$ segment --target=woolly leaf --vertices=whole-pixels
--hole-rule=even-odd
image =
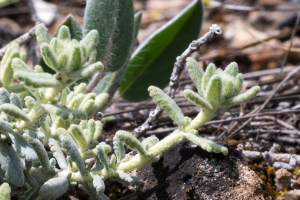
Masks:
[[[89,114],[88,112],[89,116],[92,116],[97,112],[103,108],[103,107],[107,102],[109,98],[109,95],[106,93],[102,93],[98,95],[97,95],[95,99],[95,102],[93,106],[89,112]]]
[[[34,98],[30,96],[26,96],[24,99],[26,108],[30,110],[33,108],[36,102]]]
[[[134,47],[136,43],[136,39],[140,25],[142,17],[142,11],[139,12],[134,15],[134,34],[133,38],[131,45],[130,51],[125,62],[119,70],[114,72],[110,72],[108,71],[105,75],[98,83],[94,88],[95,89],[91,90],[97,94],[104,93],[108,93],[109,95],[109,102],[111,98],[112,98],[119,87],[121,82],[122,81],[132,54]]]
[[[126,176],[127,178],[126,174],[125,176],[121,176],[125,178],[121,178],[120,176],[115,176],[111,177],[113,179],[119,182],[124,184],[125,185],[130,186],[128,185],[135,186],[141,186],[139,185],[143,184],[143,180],[141,178],[134,176],[129,176],[130,178],[129,177],[130,182],[126,180],[128,179],[124,177]],[[119,175],[120,175],[120,171],[118,171]],[[123,171],[123,175],[125,174]]]
[[[209,152],[220,153],[221,153],[226,156],[228,154],[228,150],[227,148],[216,143],[212,141],[207,139],[200,136],[196,136],[195,134],[189,133],[184,133],[183,135],[189,140],[201,147],[203,149]]]
[[[130,184],[133,180],[130,175],[127,174],[122,171],[117,171],[120,178],[124,180],[128,183],[129,186]]]
[[[20,49],[19,45],[15,43],[13,43],[13,44],[9,46],[5,53],[1,63],[1,66],[0,77],[4,87],[6,87],[12,84],[13,80],[13,70],[11,65],[12,63],[12,59],[15,58],[20,58],[20,53],[19,49]]]
[[[238,95],[240,92],[242,88],[243,82],[243,76],[240,72],[235,78],[235,84],[234,88],[235,86],[235,90],[233,94],[234,95]]]
[[[28,161],[38,161],[38,156],[35,151],[29,144],[25,139],[24,137],[18,134],[9,134],[9,136],[11,139],[13,143],[14,144],[12,144],[14,148],[20,157],[25,159]]]
[[[13,130],[11,124],[5,121],[0,119],[0,131],[4,133],[13,132]]]
[[[196,60],[190,57],[189,56],[186,60],[186,66],[189,72],[190,76],[194,83],[199,93],[203,96],[202,92],[201,91],[202,80],[204,73],[202,69],[198,64]]]
[[[227,80],[227,84],[224,84],[222,87],[221,94],[219,94],[221,98],[223,101],[234,96],[235,88],[232,81],[231,80]]]
[[[62,25],[59,29],[57,34],[57,38],[61,40],[69,40],[71,39],[71,35],[68,27],[64,25]]]
[[[221,79],[218,75],[214,75],[210,80],[207,85],[205,93],[207,101],[214,107],[215,107],[219,106],[219,102],[223,101],[222,100],[221,98],[222,86]]]
[[[63,25],[68,27],[71,35],[71,39],[75,39],[79,41],[80,40],[83,38],[83,34],[80,26],[77,22],[73,15],[71,14],[69,14],[61,23],[59,27],[63,26]],[[53,35],[57,36],[58,32],[58,31]]]
[[[239,69],[238,68],[238,64],[236,62],[232,62],[225,68],[224,72],[230,75],[235,77],[238,73]]]
[[[66,153],[76,165],[80,172],[83,177],[83,178],[88,175],[88,171],[86,171],[84,162],[79,152],[76,147],[66,136],[63,136],[59,139],[61,139],[61,146],[66,149]]]
[[[95,103],[95,100],[91,99],[90,99],[85,102],[83,103],[85,104],[81,105],[83,106],[78,109],[81,110],[87,113],[92,109]]]
[[[88,127],[87,134],[85,134],[85,137],[88,145],[90,143],[93,141],[93,137],[96,129],[96,125],[95,120],[91,119],[89,119],[88,123]]]
[[[109,165],[107,156],[104,150],[101,145],[100,143],[99,146],[98,144],[94,150],[95,152],[98,156],[98,158],[100,161],[104,166],[107,171],[109,171]]]
[[[94,175],[93,178],[93,185],[95,188],[97,193],[100,194],[104,193],[105,187],[105,186],[104,182],[99,175]]]
[[[130,133],[129,132],[120,130],[121,131],[117,131],[115,135],[118,139],[130,148],[134,150],[138,151],[138,152],[141,156],[146,157],[150,156],[142,145],[139,140]]]
[[[23,82],[24,82],[26,86],[30,86],[34,88],[47,87],[61,87],[61,85],[59,81],[52,75],[47,73],[38,73],[22,71],[18,71],[14,73],[14,76],[18,81]]]
[[[26,88],[24,83],[20,83],[16,85],[12,85],[6,88],[8,91],[8,92],[21,93],[27,91],[27,88]]]
[[[210,63],[207,67],[204,75],[202,79],[202,90],[204,93],[205,97],[207,97],[206,92],[207,87],[209,82],[211,78],[214,74],[216,70],[216,68],[214,64],[212,63]]]
[[[73,91],[77,94],[81,94],[79,93],[85,94],[86,90],[86,86],[87,87],[85,83],[82,83],[77,86],[76,87],[75,91]]]
[[[7,90],[3,87],[1,88],[0,89],[0,105],[7,103],[10,103],[10,96]]]
[[[95,50],[95,49],[97,46],[99,42],[99,32],[96,30],[90,30],[85,36],[80,42],[81,46],[82,49],[84,45],[84,47],[85,51],[83,51],[87,54],[92,54]],[[96,51],[95,54],[97,54]]]
[[[0,112],[3,112],[7,114],[12,117],[17,118],[15,119],[20,119],[24,121],[31,121],[30,119],[25,112],[18,107],[12,104],[5,103],[0,106]]]
[[[81,64],[82,62],[81,57],[82,57],[79,45],[74,45],[73,48],[72,48],[68,58],[68,62],[66,66],[66,72],[68,73],[72,71],[77,70],[80,66],[81,68]]]
[[[114,152],[117,158],[117,162],[120,163],[125,157],[125,151],[123,143],[119,140],[117,136],[114,136],[113,139],[113,144]]]
[[[233,106],[233,105],[241,103],[245,101],[249,100],[257,95],[260,91],[260,87],[259,86],[255,86],[245,92],[234,97],[226,102],[225,103],[224,105],[227,106]]]
[[[43,43],[40,45],[41,53],[43,57],[44,62],[52,69],[56,71],[59,71],[60,65],[59,66],[58,61],[59,61],[55,54],[50,45],[46,43]]]
[[[213,108],[211,104],[205,99],[193,91],[189,89],[185,89],[183,93],[184,95],[187,99],[198,107],[204,110],[210,111],[209,112],[213,110]]]
[[[95,127],[95,132],[93,138],[94,141],[97,141],[98,137],[101,135],[102,131],[102,125],[101,121],[96,121],[95,124],[96,122]]]
[[[151,86],[148,88],[149,94],[153,99],[153,100],[160,108],[165,110],[173,121],[175,121],[180,129],[183,129],[184,127],[184,116],[177,104],[174,101],[174,100],[167,95],[160,89],[154,86]]]
[[[27,139],[28,143],[32,146],[38,156],[40,162],[43,169],[46,169],[44,170],[49,171],[50,167],[48,154],[44,147],[44,146],[40,141],[39,139],[33,138],[26,134],[23,134],[23,136]]]
[[[50,179],[44,183],[41,187],[39,191],[39,195],[38,199],[41,200],[55,199],[60,197],[67,191],[69,187],[69,183],[66,177],[64,176],[60,176]]]
[[[16,106],[21,109],[23,109],[23,108],[22,104],[18,95],[14,93],[11,93],[9,99],[10,97],[10,103]]]
[[[63,120],[72,121],[81,120],[85,120],[87,119],[87,115],[86,113],[82,111],[74,110],[68,108],[60,105],[44,104],[43,106],[49,113],[55,115],[53,116],[58,116],[62,118]],[[1,105],[0,107],[1,109]]]
[[[0,200],[10,200],[11,189],[8,183],[3,183],[0,188]]]
[[[110,162],[109,166],[110,168],[115,169],[116,167],[116,158],[115,154],[112,154],[110,158],[109,164]]]
[[[87,33],[94,29],[98,30],[99,34],[99,44],[97,48],[97,60],[102,61],[109,71],[115,71],[121,67],[125,61],[127,57],[130,50],[130,46],[133,39],[134,19],[134,12],[133,1],[131,0],[126,1],[122,0],[111,1],[101,0],[89,0],[87,2],[84,19],[84,27],[85,33]]]
[[[24,183],[24,177],[22,164],[20,159],[13,147],[4,142],[0,142],[0,163],[1,169],[5,171],[5,176],[8,180],[11,183],[19,187],[21,187]]]
[[[80,149],[80,152],[82,152],[86,150],[87,144],[85,137],[83,134],[82,130],[76,125],[72,124],[69,129],[69,130],[76,141],[79,145]]]
[[[160,141],[159,140],[156,136],[152,136],[150,137],[145,138],[142,142],[142,146],[147,150],[153,146]]]
[[[48,45],[53,37],[48,31],[48,29],[46,28],[44,24],[38,24],[36,27],[35,33],[36,35],[37,40],[40,45],[43,43],[48,43]]]
[[[61,169],[66,170],[68,169],[67,163],[64,155],[60,147],[55,139],[51,138],[48,139],[48,144],[50,148],[50,152],[51,151],[53,152],[53,156],[57,161],[58,164]]]
[[[77,143],[73,137],[70,132],[63,128],[59,128],[57,129],[56,129],[55,133],[60,139],[62,136],[66,136],[78,149],[78,145]]]
[[[71,72],[68,74],[68,78],[73,79],[80,79],[82,78],[91,76],[93,74],[98,71],[102,71],[104,67],[102,63],[101,62],[97,62],[84,68],[79,69]]]
[[[22,71],[31,72],[31,70],[27,64],[22,60],[18,58],[14,58],[12,61],[12,65],[11,65],[15,73],[16,72],[20,70]]]

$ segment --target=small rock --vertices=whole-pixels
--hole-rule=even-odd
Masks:
[[[300,198],[300,190],[290,190],[292,191],[285,192],[283,196],[277,198],[276,200],[299,200]]]
[[[275,180],[277,189],[280,190],[289,186],[290,186],[290,183],[292,178],[292,174],[285,169],[281,168],[282,169],[277,170],[275,174],[276,176]]]

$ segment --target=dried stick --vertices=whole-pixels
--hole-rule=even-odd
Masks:
[[[169,87],[169,89],[167,93],[171,98],[174,98],[174,96],[179,84],[179,78],[182,71],[184,69],[185,63],[186,58],[188,57],[194,52],[198,51],[201,46],[208,40],[210,40],[214,37],[222,33],[222,32],[219,26],[215,24],[213,24],[210,28],[209,32],[208,32],[203,36],[197,40],[194,40],[189,46],[181,55],[176,58],[176,62],[175,62],[172,74],[170,78]],[[161,109],[157,106],[154,110],[149,113],[149,117],[148,118],[142,125],[135,129],[134,128],[133,134],[138,138],[140,138],[145,132],[151,128],[151,124],[157,120],[159,116],[163,111],[162,109]]]
[[[19,43],[17,44],[22,45],[26,43],[35,35],[35,31],[36,27],[31,28],[27,33],[26,33],[22,35],[14,40],[10,42],[4,47],[0,49],[0,58],[1,60],[4,55],[8,47],[13,43]]]

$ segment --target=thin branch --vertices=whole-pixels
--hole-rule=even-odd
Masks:
[[[13,43],[19,43],[17,44],[22,45],[26,43],[35,35],[35,31],[36,27],[31,28],[27,33],[26,33],[17,38],[9,43],[4,47],[0,49],[0,58],[1,60],[4,55],[8,47]]]
[[[215,24],[213,24],[210,28],[209,32],[208,32],[203,36],[197,40],[193,41],[189,46],[181,55],[176,58],[176,62],[175,62],[172,74],[170,78],[169,87],[169,89],[167,93],[171,98],[174,98],[174,96],[179,84],[179,78],[181,73],[184,68],[186,58],[188,57],[194,52],[198,51],[201,46],[208,40],[210,40],[214,37],[222,33],[222,32],[219,26]],[[154,110],[149,113],[149,116],[147,120],[139,127],[135,129],[134,128],[133,134],[138,138],[140,138],[145,132],[151,128],[151,124],[152,124],[157,120],[159,116],[163,111],[162,109],[161,109],[157,106]]]
[[[223,2],[211,1],[210,2],[210,6],[212,6],[214,8],[220,7],[223,8],[230,10],[241,11],[245,11],[249,12],[256,11],[277,11],[286,12],[299,11],[300,8],[299,7],[285,8],[284,7],[280,8],[276,7],[274,8],[270,8],[254,7],[244,6],[228,4],[224,4]]]

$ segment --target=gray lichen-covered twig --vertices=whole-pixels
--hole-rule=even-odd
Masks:
[[[176,61],[174,65],[173,71],[170,78],[169,87],[167,94],[172,98],[174,97],[177,87],[178,89],[180,75],[184,67],[187,56],[188,57],[194,52],[198,51],[201,46],[208,40],[210,40],[222,33],[222,32],[219,26],[215,24],[213,24],[210,28],[210,30],[203,36],[197,40],[193,41],[189,46],[181,55],[176,58]],[[151,129],[151,124],[155,123],[155,122],[163,111],[162,109],[157,106],[154,110],[149,113],[149,117],[148,118],[142,125],[135,129],[134,130],[133,134],[138,138],[142,137],[144,133],[150,129]]]

